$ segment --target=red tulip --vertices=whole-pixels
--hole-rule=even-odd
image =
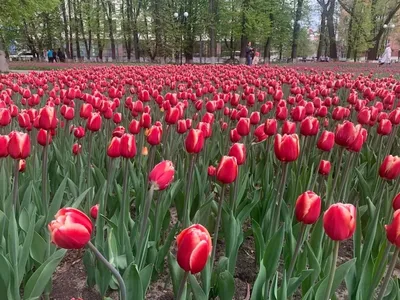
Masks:
[[[236,128],[239,135],[243,136],[247,136],[250,132],[250,119],[248,118],[240,118],[238,122]]]
[[[85,129],[83,127],[79,126],[80,127],[75,127],[73,131],[74,135],[77,139],[83,138],[85,135]]]
[[[350,204],[346,204],[338,203],[330,206],[324,214],[323,220],[323,224],[325,232],[332,240],[336,241],[340,241],[348,239],[352,236],[355,230],[356,226],[356,208]]]
[[[216,170],[216,179],[225,184],[229,184],[235,181],[238,173],[238,167],[237,162],[235,157],[227,156],[223,156]]]
[[[400,247],[400,234],[399,236],[400,228],[400,210],[396,210],[394,213],[392,223],[385,225],[386,235],[389,242],[397,247]]]
[[[173,180],[174,178],[174,174],[175,172],[174,167],[172,162],[167,160],[164,160],[155,166],[149,175],[149,182],[153,185],[155,190],[163,190],[167,188]]]
[[[139,133],[141,128],[140,123],[138,120],[133,119],[130,123],[129,125],[129,129],[130,133],[134,134],[138,134]]]
[[[320,215],[321,209],[321,199],[318,195],[311,191],[306,191],[298,197],[295,206],[295,214],[298,221],[307,224],[314,224],[318,219]]]
[[[8,135],[0,135],[0,158],[3,158],[8,156],[9,155],[8,151],[8,147],[9,139],[10,139]]]
[[[394,198],[392,202],[392,206],[394,211],[395,211],[399,209],[400,209],[400,193],[398,193]]]
[[[10,109],[4,108],[0,108],[0,126],[6,126],[11,123],[11,114],[9,110]]]
[[[54,129],[57,127],[57,121],[55,108],[47,105],[39,111],[39,124],[40,128],[47,130]]]
[[[265,121],[264,128],[264,132],[269,136],[275,135],[277,131],[277,123],[276,119],[268,119]]]
[[[176,107],[172,107],[166,112],[165,119],[166,123],[171,125],[172,124],[176,124],[180,116],[180,113],[178,108]]]
[[[186,132],[188,128],[187,129],[187,124],[186,120],[178,120],[176,129],[179,134],[183,134],[186,133]]]
[[[122,136],[125,132],[125,128],[123,126],[119,126],[115,128],[112,133],[112,137],[122,137]]]
[[[93,219],[97,219],[98,215],[99,208],[99,204],[95,204],[97,205],[92,206],[90,210],[90,214]]]
[[[49,144],[52,142],[52,137],[49,131],[43,130],[45,129],[41,129],[38,131],[37,140],[38,144],[42,145],[40,146],[46,146],[44,145]],[[49,139],[48,143],[47,142],[47,138]]]
[[[23,173],[25,171],[26,167],[26,160],[22,159],[20,160],[19,161],[19,172]]]
[[[300,122],[304,119],[306,115],[306,111],[304,106],[295,106],[291,111],[291,116],[294,122]]]
[[[154,125],[148,130],[147,141],[148,143],[153,146],[157,145],[161,143],[162,133],[162,127]]]
[[[365,108],[361,109],[359,113],[358,112],[357,121],[358,123],[364,125],[368,124],[371,118],[371,112],[368,107],[363,107]]]
[[[400,157],[396,156],[388,155],[384,160],[381,165],[379,169],[379,174],[383,179],[390,180],[396,179],[399,177],[400,173]]]
[[[351,146],[357,137],[358,133],[361,128],[361,124],[356,126],[351,122],[345,120],[342,124],[338,124],[336,128],[335,137],[335,142],[339,145],[347,148]]]
[[[319,174],[324,175],[328,175],[330,171],[331,167],[331,163],[329,161],[325,160],[321,160],[319,166],[319,171],[318,169]]]
[[[230,131],[230,139],[232,143],[235,143],[240,141],[241,139],[241,137],[239,133],[238,133],[236,128],[235,128]]]
[[[30,138],[28,134],[14,131],[13,131],[9,134],[8,151],[9,155],[14,159],[25,159],[30,155],[31,147],[31,143]]]
[[[245,163],[246,157],[246,148],[244,144],[240,143],[236,143],[232,145],[229,151],[228,156],[236,157],[237,165],[241,165]]]
[[[64,118],[67,120],[73,120],[75,115],[75,112],[73,107],[66,107],[64,115]]]
[[[72,151],[74,155],[78,155],[81,151],[82,150],[82,146],[80,144],[76,143],[74,145],[73,143]]]
[[[140,120],[140,126],[143,128],[150,128],[151,126],[151,115],[148,113],[143,113]]]
[[[87,122],[86,126],[88,130],[93,131],[99,131],[101,127],[102,123],[102,119],[99,113],[91,113],[91,114],[88,119]]]
[[[52,241],[54,244],[61,248],[68,249],[79,249],[84,247],[90,240],[91,235],[92,231],[92,223],[89,217],[81,211],[77,209],[73,208],[61,208],[55,216],[55,220],[51,221],[48,226],[50,233]]]
[[[377,128],[377,133],[381,135],[389,135],[391,133],[392,129],[392,124],[390,120],[388,119],[382,119],[379,123],[378,127]]]
[[[252,112],[250,116],[250,124],[255,125],[257,125],[260,121],[260,113],[256,111],[257,112]]]
[[[318,134],[319,128],[319,120],[313,117],[307,117],[301,122],[300,129],[300,133],[305,136],[314,136]]]
[[[117,124],[121,123],[122,119],[122,114],[120,113],[114,113],[113,117],[113,121],[116,125]]]
[[[86,119],[90,117],[92,113],[93,109],[93,107],[92,105],[87,103],[83,103],[80,110],[80,117]]]
[[[276,119],[281,120],[285,120],[287,117],[288,111],[286,106],[278,106],[276,109],[276,113],[275,115]]]
[[[317,145],[318,149],[329,152],[333,147],[334,145],[335,140],[335,136],[334,133],[326,130],[324,130],[318,140]]]
[[[197,128],[198,129],[200,129],[203,133],[205,139],[211,137],[212,133],[212,128],[210,124],[208,123],[203,122],[199,122]]]
[[[208,175],[212,177],[216,175],[216,168],[213,166],[209,166],[208,169]]]
[[[125,158],[130,159],[134,157],[135,157],[136,153],[137,153],[135,136],[131,134],[127,133],[126,133],[124,134],[123,134],[120,140],[120,155]]]
[[[112,158],[116,158],[121,156],[121,138],[117,137],[113,137],[107,149],[107,155]]]
[[[186,150],[189,153],[198,153],[203,149],[204,143],[204,137],[203,132],[199,129],[191,129],[188,134],[185,140],[185,144]]]
[[[268,137],[269,136],[265,134],[264,129],[265,125],[264,124],[260,124],[254,131],[254,135],[256,138],[256,142],[261,142],[267,139]]]
[[[281,161],[285,162],[289,162],[294,161],[298,158],[300,150],[299,139],[297,134],[285,135],[287,134],[283,135],[277,134],[275,137],[274,144],[274,148],[276,157]]]
[[[296,123],[286,120],[283,124],[281,130],[282,134],[294,134],[296,131]]]
[[[195,224],[185,229],[178,235],[176,239],[177,243],[177,261],[180,267],[185,271],[194,274],[201,272],[204,268],[207,262],[212,250],[212,243],[210,235],[205,227],[199,224]]]

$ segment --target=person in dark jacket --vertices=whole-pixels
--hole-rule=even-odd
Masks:
[[[250,66],[252,64],[252,60],[254,56],[254,48],[251,47],[251,42],[248,42],[248,44],[246,48],[246,64]]]

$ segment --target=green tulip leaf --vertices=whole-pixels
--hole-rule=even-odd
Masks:
[[[234,279],[232,275],[229,271],[225,271],[221,273],[220,272],[218,279],[218,295],[220,300],[229,300],[233,299],[235,288]]]
[[[195,277],[191,274],[190,274],[188,278],[189,278],[190,286],[192,290],[194,299],[197,300],[206,300],[208,299],[205,294],[203,290],[200,286]],[[221,298],[219,299],[223,300],[223,298]]]
[[[354,265],[356,262],[356,258],[354,258],[350,260],[337,267],[335,274],[333,283],[331,291],[331,295],[335,292],[349,271]],[[318,289],[317,290],[315,297],[315,299],[323,299],[324,295],[325,295],[328,284],[328,278],[326,277],[322,282]]]
[[[61,206],[68,178],[69,177],[65,177],[65,178],[61,183],[54,196],[50,205],[50,207],[48,211],[47,220],[46,224],[47,223],[51,223],[50,222],[54,217]]]
[[[126,286],[127,294],[127,299],[135,299],[140,300],[144,299],[143,289],[143,285],[137,268],[137,264],[131,263],[125,271],[123,275],[123,278]]]
[[[27,282],[24,291],[24,299],[39,298],[43,292],[52,276],[56,268],[63,258],[67,250],[61,249],[53,253],[34,273],[33,273]]]
[[[283,246],[284,232],[284,224],[272,237],[268,243],[265,250],[263,258],[263,262],[266,272],[266,281],[270,280],[276,272],[277,268],[279,264],[279,260]]]

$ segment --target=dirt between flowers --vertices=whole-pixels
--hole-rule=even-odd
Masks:
[[[102,298],[96,289],[88,287],[86,281],[86,274],[83,259],[84,250],[69,250],[53,276],[53,289],[50,298],[56,300],[71,300],[72,298],[86,300],[101,300]],[[249,236],[244,241],[239,251],[234,278],[235,280],[235,300],[249,300],[250,296],[251,288],[257,276],[258,272],[255,259],[255,248],[253,236]],[[150,284],[146,297],[146,299],[157,300],[174,300],[172,283],[169,277],[167,263],[165,262],[164,273],[155,281]],[[353,250],[352,241],[342,242],[339,252],[338,265],[346,261],[351,259]],[[338,299],[348,299],[346,288],[342,283],[336,294]],[[224,246],[223,241],[219,241],[217,245],[217,259],[224,254]],[[176,212],[171,208],[171,228],[177,221]],[[108,298],[114,300],[118,300],[118,293],[114,291],[110,291]],[[293,299],[302,299],[299,293],[294,295]],[[244,230],[250,229],[246,223]],[[171,247],[175,247],[174,243]]]

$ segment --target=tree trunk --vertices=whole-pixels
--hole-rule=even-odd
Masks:
[[[63,0],[60,5],[63,19],[63,27],[65,39],[65,45],[66,49],[63,49],[63,51],[65,50],[67,57],[70,57],[70,43],[68,31],[68,22],[66,12],[66,5],[65,0]]]
[[[268,37],[265,45],[264,54],[264,62],[269,63],[270,63],[271,53],[271,46],[272,38],[270,37]]]
[[[318,46],[317,53],[317,61],[321,57],[323,49],[324,49],[325,37],[324,39],[326,32],[326,17],[324,9],[323,9],[321,13],[320,33],[320,34]],[[326,48],[326,45],[325,46]]]
[[[210,43],[210,59],[213,65],[216,61],[216,29],[215,24],[216,20],[216,9],[215,4],[216,6],[216,0],[209,0],[209,5],[210,25],[209,29]]]
[[[86,56],[89,61],[90,61],[90,58],[91,46],[88,41],[85,34],[83,21],[82,14],[82,9],[80,1],[79,2],[78,6],[79,10],[79,21],[80,29],[83,39],[85,47],[86,52]],[[88,23],[89,29],[90,27],[90,14],[87,15],[89,15],[88,18],[89,18]]]
[[[158,0],[153,0],[153,17],[155,29],[155,41],[154,58],[160,58],[162,55],[161,50],[162,52],[162,45],[161,47],[162,39],[162,32],[161,34],[162,28],[160,10],[160,1]]]
[[[109,31],[109,35],[111,46],[112,60],[115,60],[116,58],[116,49],[113,24],[112,15],[112,4],[110,0],[106,0],[107,2],[107,6],[104,1],[105,0],[102,0],[103,6],[106,13],[106,15],[108,23]]]
[[[329,54],[330,52],[330,58],[334,60],[337,60],[337,48],[335,30],[334,17],[336,0],[331,0],[330,3],[327,16],[327,23],[329,38],[329,43],[330,49]]]
[[[248,6],[249,6],[249,0],[245,0],[243,1],[242,14],[242,21],[241,28],[242,26],[241,41],[240,60],[240,64],[245,64],[246,62],[246,49],[248,42],[248,38],[246,32],[246,24],[247,22],[245,12],[246,11]]]
[[[291,57],[294,63],[297,59],[297,52],[298,40],[300,32],[300,26],[299,21],[301,20],[303,4],[304,0],[297,0],[297,5],[294,23],[293,36],[292,48]]]
[[[72,34],[73,30],[72,13],[72,7],[71,0],[68,0],[68,15],[69,23],[68,21],[69,27],[69,50],[70,54],[69,58],[72,59],[73,59],[74,55],[73,44],[73,39]]]
[[[77,0],[73,0],[74,18],[74,23],[75,37],[75,41],[76,47],[77,57],[80,62],[81,59],[80,49],[79,38],[79,29],[78,16],[78,12],[76,2]]]

